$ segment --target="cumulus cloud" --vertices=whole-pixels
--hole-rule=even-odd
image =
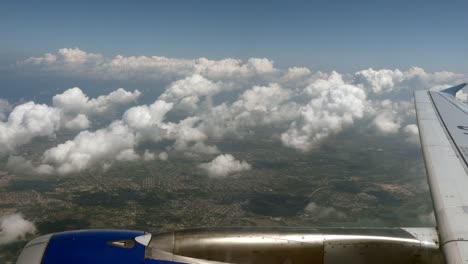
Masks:
[[[298,79],[302,79],[309,76],[312,72],[311,70],[305,67],[291,67],[290,69],[289,67],[282,77],[283,81],[297,81]]]
[[[29,174],[53,174],[55,169],[51,166],[47,164],[35,165],[32,161],[28,160],[23,157],[19,156],[10,156],[8,159],[6,166],[8,169],[16,173]]]
[[[312,99],[305,105],[300,108],[300,116],[298,120],[293,121],[288,130],[281,135],[282,142],[286,145],[304,151],[310,150],[326,137],[340,131],[346,126],[353,124],[355,119],[359,119],[363,117],[366,104],[366,95],[363,90],[355,86],[345,83],[340,74],[333,72],[328,78],[315,81],[306,87],[306,95]]]
[[[211,60],[206,58],[188,59],[171,58],[160,56],[130,56],[118,55],[112,58],[105,57],[101,54],[88,52],[75,48],[63,48],[54,53],[47,53],[41,56],[29,58],[19,63],[19,67],[25,67],[31,70],[47,71],[53,73],[71,75],[78,75],[82,77],[97,79],[130,80],[137,79],[175,81],[194,75],[199,75],[214,81],[232,81],[244,84],[250,84],[254,81],[277,80],[278,83],[287,83],[301,86],[311,80],[320,76],[321,72],[314,73],[306,67],[293,67],[283,70],[275,68],[273,61],[266,58],[251,58],[246,61],[233,58],[229,58],[218,60]],[[383,94],[405,89],[415,90],[420,89],[433,89],[437,87],[450,85],[461,81],[466,76],[458,73],[443,71],[430,73],[419,67],[413,67],[407,70],[393,69],[368,69],[357,72],[349,78],[349,83],[361,87],[373,94]]]
[[[0,245],[10,243],[23,238],[28,234],[32,234],[36,232],[36,229],[33,223],[27,220],[25,220],[21,214],[10,214],[12,215],[7,215],[0,217]]]
[[[0,101],[0,110],[3,110],[0,116],[5,121],[0,121],[0,154],[10,153],[15,151],[18,147],[28,143],[34,138],[38,137],[53,136],[62,128],[77,130],[89,128],[90,122],[87,115],[94,113],[102,113],[110,111],[119,106],[127,104],[137,98],[140,94],[138,91],[130,92],[120,89],[105,96],[101,96],[95,99],[89,99],[79,88],[75,87],[55,96],[53,106],[31,102],[24,103],[17,106],[9,113],[7,119],[5,113],[11,108],[7,102]]]
[[[87,116],[83,114],[77,114],[77,115],[69,120],[65,120],[65,124],[64,125],[67,129],[74,130],[81,130],[86,129],[90,126],[90,122]]]
[[[373,123],[375,126],[380,132],[389,134],[396,133],[398,132],[401,126],[399,121],[398,121],[396,116],[391,112],[382,112],[384,113],[380,113],[374,118]]]
[[[288,122],[293,120],[299,115],[298,111],[299,107],[296,103],[289,101],[291,94],[276,83],[272,83],[267,86],[255,86],[247,90],[240,95],[237,100],[230,104],[226,103],[221,104],[202,114],[201,117],[203,121],[200,126],[206,134],[210,135],[216,138],[221,138],[226,135],[233,135],[242,136],[256,128],[264,126],[272,126],[283,125]]]
[[[54,167],[58,174],[63,174],[80,171],[98,163],[115,160],[135,160],[135,155],[133,148],[136,142],[134,133],[121,121],[117,121],[112,123],[109,127],[92,132],[86,131],[80,132],[73,140],[69,140],[57,146],[47,150],[43,155],[42,164],[48,164]]]
[[[35,137],[54,136],[56,132],[63,128],[75,130],[82,130],[90,127],[89,115],[108,113],[123,105],[128,104],[140,96],[140,92],[136,91],[130,92],[120,89],[110,93],[109,95],[101,96],[97,98],[89,99],[79,88],[75,87],[53,97],[53,106],[31,102],[24,103],[17,106],[10,112],[7,118],[0,122],[0,154],[14,152],[18,147],[28,143]],[[10,108],[7,102],[0,101],[0,110]],[[1,114],[5,113],[8,110],[4,110]]]
[[[342,74],[335,72],[314,72],[305,67],[275,68],[273,61],[263,58],[252,58],[245,61],[231,58],[211,60],[205,58],[191,59],[182,59],[152,56],[116,56],[111,59],[99,54],[86,52],[76,48],[61,50],[38,57],[29,58],[18,65],[26,70],[41,70],[54,73],[93,79],[131,80],[138,79],[155,81],[166,86],[152,104],[132,106],[120,117],[113,114],[136,101],[142,94],[137,90],[131,92],[121,88],[109,94],[90,99],[80,88],[75,87],[53,97],[51,106],[29,102],[12,108],[6,103],[0,105],[0,150],[4,153],[11,153],[19,146],[29,143],[35,137],[52,136],[61,129],[75,130],[77,135],[45,151],[39,159],[28,161],[12,156],[8,164],[27,170],[45,173],[68,173],[77,172],[93,166],[108,166],[116,161],[155,160],[165,160],[171,152],[181,152],[189,156],[211,155],[221,153],[217,145],[219,141],[231,137],[243,138],[261,133],[262,137],[270,137],[278,143],[302,151],[311,151],[324,140],[361,120],[367,122],[366,128],[383,135],[398,134],[404,136],[408,141],[417,142],[417,128],[414,124],[414,109],[411,96],[413,90],[424,89],[439,89],[458,83],[465,77],[461,74],[446,72],[431,72],[415,67],[406,70],[394,69],[367,69],[351,74]],[[161,153],[145,150],[142,154],[139,149],[147,142],[164,142],[165,148]],[[90,124],[97,117],[112,116],[113,120],[102,127],[94,127]],[[228,161],[239,162],[228,154],[219,156],[217,162]]]
[[[175,102],[178,108],[189,111],[194,111],[197,107],[201,97],[210,96],[215,94],[220,91],[220,85],[213,82],[209,80],[198,74],[195,74],[186,78],[173,82],[168,88],[160,97],[162,100],[170,102]]]
[[[195,153],[212,154],[219,153],[216,147],[205,144],[206,135],[194,127],[197,120],[189,117],[177,123],[164,122],[165,116],[172,108],[172,104],[157,99],[153,104],[132,107],[125,112],[122,119],[114,121],[107,127],[92,131],[84,130],[72,139],[58,145],[45,151],[42,157],[41,164],[36,167],[28,162],[22,162],[27,165],[24,171],[30,168],[38,173],[51,173],[45,168],[53,168],[54,173],[65,174],[79,172],[93,166],[102,164],[106,167],[114,161],[135,161],[140,159],[147,160],[154,159],[154,154],[146,151],[142,156],[134,151],[138,144],[146,141],[159,142],[163,140],[174,141],[173,150]],[[161,153],[158,157],[162,160],[168,159],[166,154]],[[19,163],[10,162],[12,166]]]
[[[143,160],[148,161],[155,160],[156,156],[156,155],[148,150],[145,150],[144,154],[143,155]]]
[[[288,91],[283,89],[276,83],[273,83],[268,86],[254,86],[253,88],[246,91],[239,97],[241,98],[232,105],[235,107],[242,108],[248,111],[252,111],[269,112],[273,110],[284,102],[289,99],[290,95]]]
[[[378,95],[387,94],[395,94],[404,91],[410,91],[425,89],[432,89],[431,90],[449,86],[460,82],[466,77],[462,74],[444,71],[440,72],[428,73],[424,69],[417,67],[413,67],[405,71],[397,69],[392,70],[386,69],[375,70],[371,68],[355,73],[354,76],[353,83],[365,89],[371,93]]]
[[[136,106],[129,109],[124,113],[123,120],[129,127],[140,132],[142,136],[151,137],[151,135],[145,135],[145,131],[157,127],[161,127],[166,114],[173,108],[173,104],[160,100],[156,100],[152,105],[146,105]]]
[[[402,133],[409,136],[411,132],[414,132],[414,128],[410,126],[409,128],[408,128],[409,122],[413,122],[415,117],[415,113],[414,106],[412,101],[393,101],[386,99],[381,101],[373,102],[372,103],[369,110],[372,116],[374,116],[372,123],[373,127],[381,134],[393,134]]]
[[[3,99],[0,99],[0,121],[4,121],[7,117],[9,112],[10,112],[12,108],[10,104],[7,100]]]
[[[117,107],[125,105],[135,101],[142,94],[137,90],[130,92],[120,88],[114,91],[109,94],[90,99],[80,88],[76,87],[69,89],[64,92],[53,97],[53,106],[61,110],[65,113],[74,115],[79,114],[107,114],[116,110]]]
[[[135,161],[140,159],[140,156],[133,150],[135,149],[125,149],[117,154],[116,159],[118,161]],[[146,155],[145,158],[148,158],[149,156],[150,155]]]
[[[245,161],[239,161],[235,159],[232,155],[228,154],[223,154],[218,156],[210,162],[201,164],[198,166],[203,169],[207,172],[210,177],[225,177],[231,174],[244,171],[251,169],[251,165]]]
[[[460,91],[456,94],[456,98],[461,101],[467,103],[468,99],[468,94],[462,90]]]
[[[432,226],[436,226],[436,221],[434,212],[433,211],[431,212],[426,214],[422,214],[418,215],[418,217],[419,221],[423,224]]]
[[[82,64],[86,62],[93,61],[97,61],[102,59],[102,55],[93,53],[86,52],[77,48],[63,48],[58,50],[57,54],[47,53],[42,56],[38,57],[31,57],[25,60],[24,63],[29,64],[46,64],[50,65],[59,62],[68,64],[72,65],[73,64]]]
[[[430,73],[419,67],[413,67],[408,70],[404,72],[405,77],[404,80],[405,84],[409,86],[413,86],[414,89],[434,89],[437,87],[448,87],[461,82],[466,76],[460,73],[456,73],[452,72],[444,71]]]
[[[32,139],[36,137],[53,135],[60,127],[61,122],[59,110],[43,104],[36,104],[33,102],[28,102],[15,107],[9,115],[8,119],[4,122],[0,122],[0,153],[7,153],[15,150],[19,146],[29,143]]]
[[[145,152],[143,154],[143,160],[148,161],[150,161],[158,159],[162,161],[166,161],[168,159],[168,155],[167,152],[162,152],[156,155],[155,153],[148,151],[150,150],[145,150]]]
[[[159,152],[158,158],[163,161],[166,161],[168,158],[168,154],[165,152],[161,152],[160,154]]]
[[[370,90],[375,93],[380,93],[390,91],[394,88],[396,83],[400,82],[404,79],[404,75],[399,69],[393,70],[384,69],[380,70],[374,70],[370,67],[369,69],[357,72],[355,75],[355,83]]]
[[[33,70],[37,69],[52,73],[72,75],[96,79],[112,79],[116,80],[129,79],[158,80],[164,80],[169,81],[178,79],[195,74],[200,74],[209,78],[217,80],[236,79],[245,79],[272,74],[276,72],[272,61],[265,58],[253,58],[249,59],[245,62],[237,59],[230,58],[219,60],[210,60],[205,58],[191,59],[184,59],[170,58],[159,56],[128,56],[118,55],[113,58],[107,58],[100,54],[86,52],[77,48],[70,49],[64,48],[55,53],[47,53],[42,56],[29,58],[18,64],[22,67],[29,67]]]
[[[338,218],[342,219],[347,217],[346,214],[332,207],[320,206],[315,203],[316,202],[311,202],[304,208],[304,212],[314,217],[319,219],[324,218],[329,218],[331,217]]]
[[[201,118],[195,117],[189,117],[179,121],[178,123],[168,122],[164,122],[165,116],[173,107],[173,103],[169,103],[159,99],[150,106],[139,106],[131,108],[124,114],[123,120],[134,132],[139,141],[143,141],[147,140],[157,142],[164,140],[170,140],[174,141],[173,148],[178,151],[189,151],[197,153],[212,154],[218,153],[217,147],[206,145],[204,141],[207,140],[207,135],[200,130],[197,126]]]
[[[406,136],[406,140],[409,142],[417,144],[419,143],[419,130],[416,124],[408,124],[403,128],[403,132]]]

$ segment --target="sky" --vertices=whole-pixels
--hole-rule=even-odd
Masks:
[[[5,0],[0,3],[0,61],[9,64],[31,56],[55,51],[61,48],[78,48],[112,57],[118,54],[130,55],[153,55],[180,58],[194,58],[205,57],[210,59],[264,57],[273,60],[278,67],[305,66],[315,70],[336,70],[348,73],[367,68],[406,68],[417,66],[433,71],[445,70],[468,73],[468,64],[462,58],[468,57],[468,32],[467,1],[379,1],[197,1],[183,1],[179,0],[165,1],[15,1]]]

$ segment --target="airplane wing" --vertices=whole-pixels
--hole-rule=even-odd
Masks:
[[[438,92],[432,91],[415,91],[415,102],[421,142],[434,208],[439,233],[440,245],[447,263],[468,263],[468,106],[455,98],[456,93],[467,84],[462,84]]]

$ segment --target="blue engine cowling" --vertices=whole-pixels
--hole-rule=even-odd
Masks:
[[[105,263],[122,264],[132,263],[139,264],[164,263],[176,263],[151,259],[145,259],[145,246],[134,239],[145,234],[144,232],[138,231],[106,230],[79,230],[53,234],[39,237],[31,241],[26,245],[18,259],[17,264],[58,264],[62,263],[73,264],[99,264]]]

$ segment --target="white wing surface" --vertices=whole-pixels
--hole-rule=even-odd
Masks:
[[[444,253],[447,263],[468,263],[468,141],[468,106],[456,99],[455,94],[467,84],[462,84],[444,90],[440,92],[426,91],[415,91],[415,101],[422,148],[439,232],[441,249]]]

